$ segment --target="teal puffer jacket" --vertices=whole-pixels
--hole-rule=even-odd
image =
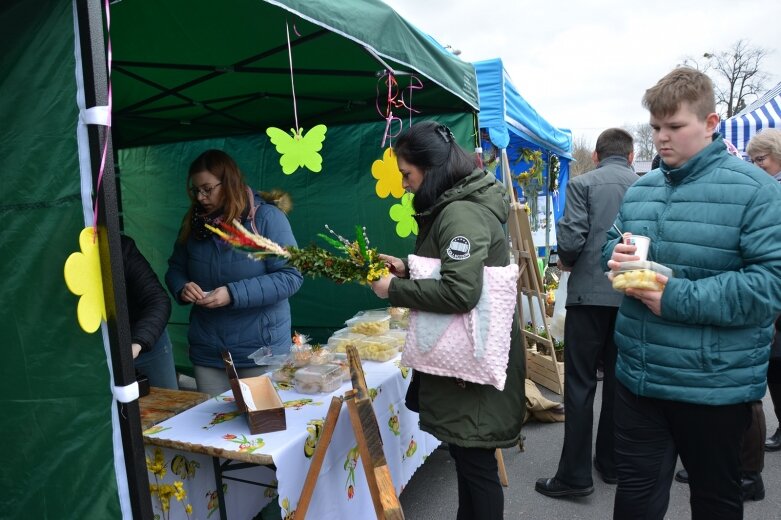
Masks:
[[[707,405],[725,405],[761,399],[765,392],[769,347],[773,338],[773,324],[781,309],[781,190],[778,182],[754,166],[728,154],[719,135],[715,133],[713,142],[680,168],[667,170],[665,165],[645,175],[627,191],[616,221],[622,231],[651,237],[649,259],[671,268],[675,272],[663,292],[660,317],[655,315],[638,299],[624,296],[616,322],[615,338],[618,349],[616,378],[636,395]],[[618,239],[616,231],[611,231],[603,251],[603,262],[605,266]]]

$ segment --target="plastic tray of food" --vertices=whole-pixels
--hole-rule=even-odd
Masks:
[[[296,371],[293,381],[296,392],[308,394],[323,393],[329,393],[335,391],[341,386],[343,377],[343,370],[339,366],[332,364],[326,364],[324,365],[313,365],[300,368]]]
[[[349,327],[350,332],[367,335],[380,335],[388,331],[390,327],[390,316],[387,312],[383,315],[367,313],[359,314],[344,323]]]
[[[365,335],[353,333],[343,333],[345,334],[335,335],[330,337],[327,343],[328,348],[335,352],[346,352],[346,347],[349,345],[355,345],[359,341],[367,337]]]
[[[632,261],[621,263],[617,272],[613,272],[612,285],[614,289],[622,292],[629,288],[649,290],[662,290],[665,286],[656,280],[656,273],[661,274],[669,278],[673,276],[673,272],[670,268],[652,261]]]
[[[292,383],[295,375],[298,369],[290,364],[286,364],[271,373],[271,378],[274,382],[281,383]]]
[[[395,357],[399,353],[399,349],[395,347],[393,348],[377,349],[370,347],[362,351],[359,351],[361,359],[364,360],[380,362],[385,362]]]

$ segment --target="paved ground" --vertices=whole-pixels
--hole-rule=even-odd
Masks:
[[[558,462],[563,435],[563,423],[547,424],[529,423],[525,426],[526,452],[520,452],[516,449],[504,450],[503,455],[509,478],[509,487],[505,489],[505,519],[543,520],[548,519],[599,520],[611,518],[615,487],[604,483],[594,474],[595,492],[590,496],[578,499],[551,499],[534,491],[534,483],[537,478],[554,476]],[[401,502],[407,520],[443,520],[456,518],[457,492],[454,465],[447,451],[439,449],[435,451],[415,474],[402,493]],[[781,520],[781,452],[766,453],[764,477],[767,494],[761,502],[746,502],[744,520]],[[667,520],[691,519],[688,485],[673,482]],[[769,435],[773,433],[778,425],[768,395],[764,400]],[[550,399],[560,400],[559,396],[540,388]],[[597,393],[598,400],[602,388]]]

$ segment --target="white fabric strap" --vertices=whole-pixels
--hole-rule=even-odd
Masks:
[[[123,403],[128,403],[137,400],[139,397],[139,386],[137,381],[135,381],[129,385],[125,386],[112,386],[112,392],[116,401]]]
[[[82,110],[81,115],[84,123],[90,125],[90,124],[106,126],[110,126],[111,120],[111,115],[109,106],[96,106],[91,108]]]

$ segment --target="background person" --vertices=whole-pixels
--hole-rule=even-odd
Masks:
[[[189,350],[198,390],[214,396],[230,388],[221,356],[223,348],[230,352],[240,378],[263,374],[267,368],[258,366],[248,356],[261,347],[268,347],[273,354],[288,353],[291,342],[291,318],[288,300],[300,287],[303,280],[300,273],[278,257],[257,261],[234,249],[203,226],[207,223],[216,226],[220,221],[229,222],[236,218],[246,227],[283,246],[297,245],[286,215],[247,186],[236,162],[225,151],[208,150],[195,159],[189,168],[187,184],[191,205],[185,217],[171,256],[166,278],[168,288],[179,304],[192,304],[188,334]]]
[[[121,235],[121,242],[128,310],[129,315],[134,366],[137,372],[146,376],[150,386],[177,390],[178,385],[174,362],[172,345],[166,329],[171,312],[171,303],[168,295],[150,265],[129,236]]]
[[[752,162],[781,183],[781,129],[765,129],[754,136],[749,143],[746,150]],[[768,371],[768,387],[777,421],[781,421],[781,335],[779,331],[781,327],[781,319],[776,319],[776,332],[771,349]],[[781,450],[781,428],[777,428],[776,432],[764,444],[766,451],[776,451]]]
[[[564,340],[564,382],[565,435],[558,470],[553,478],[539,479],[534,486],[537,491],[551,497],[585,496],[593,492],[591,465],[593,416],[593,404],[597,383],[597,368],[599,361],[603,361],[602,403],[597,433],[594,465],[606,483],[616,484],[614,456],[613,405],[616,349],[613,337],[616,314],[624,295],[614,290],[601,265],[601,253],[607,230],[611,228],[626,190],[640,177],[631,168],[634,156],[632,135],[620,128],[609,128],[599,135],[592,158],[597,165],[596,169],[572,179],[567,186],[565,211],[556,228],[560,269],[571,272],[568,280]]]
[[[618,350],[616,369],[617,386],[615,408],[617,488],[613,518],[663,519],[669,500],[669,490],[678,453],[690,477],[692,517],[696,519],[742,519],[740,441],[751,420],[751,403],[761,398],[765,391],[767,362],[774,321],[781,309],[781,221],[773,210],[781,199],[781,186],[749,164],[730,155],[716,129],[719,122],[711,80],[699,71],[684,67],[673,70],[645,93],[642,104],[649,110],[655,146],[662,158],[661,168],[645,175],[627,191],[615,222],[622,231],[650,237],[649,259],[673,269],[674,278],[657,275],[657,281],[667,284],[660,291],[627,289],[617,317],[615,338]],[[636,260],[635,246],[621,243],[617,232],[610,230],[602,258],[614,273],[623,261]]]
[[[475,160],[456,143],[450,129],[433,121],[414,124],[399,136],[394,146],[404,188],[415,194],[413,202],[419,225],[419,232],[414,255],[441,259],[441,279],[408,279],[406,264],[399,258],[384,256],[394,274],[374,282],[371,287],[380,298],[388,298],[392,305],[446,314],[465,313],[472,309],[480,299],[484,266],[504,266],[510,263],[509,249],[502,225],[507,219],[510,206],[504,197],[505,189],[491,174],[475,168]],[[407,398],[408,407],[419,412],[420,428],[446,442],[456,465],[459,502],[457,520],[502,520],[504,507],[503,491],[499,480],[495,449],[518,445],[525,408],[524,397],[524,354],[520,341],[517,313],[513,323],[506,383],[503,392],[489,386],[415,371]],[[458,244],[469,244],[455,252],[450,247],[456,238]]]

